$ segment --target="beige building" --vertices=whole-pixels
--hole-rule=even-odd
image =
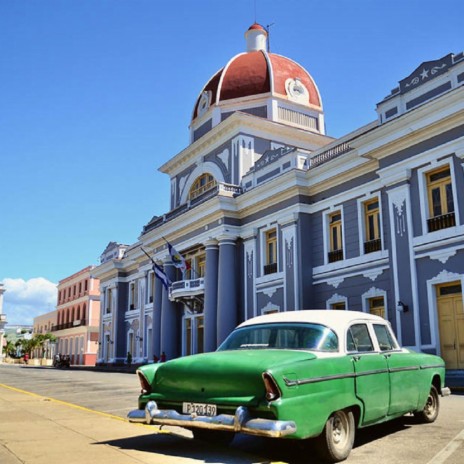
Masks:
[[[56,354],[69,355],[71,359],[71,364],[80,365],[95,365],[99,341],[100,301],[99,280],[92,277],[91,273],[94,267],[90,266],[60,281],[58,285],[58,291],[56,315],[56,323],[52,328],[52,333],[57,337]]]
[[[57,323],[57,311],[55,310],[36,317],[33,320],[33,336],[40,335],[44,335],[52,332],[53,328]],[[42,347],[36,348],[32,354],[32,358],[46,360],[41,363],[51,365],[54,356],[56,352],[56,343],[52,343],[46,340]]]

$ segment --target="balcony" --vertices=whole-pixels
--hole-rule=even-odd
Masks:
[[[373,252],[380,251],[381,249],[381,239],[374,239],[376,240],[372,240],[364,242],[364,254],[372,253]]]
[[[343,260],[343,249],[339,249],[341,250],[335,250],[328,253],[328,262],[331,263]]]
[[[455,212],[450,213],[439,216],[434,217],[427,220],[428,232],[432,232],[447,228],[453,227],[456,225],[455,216]]]
[[[192,297],[204,294],[205,285],[204,280],[206,280],[202,277],[203,278],[199,278],[191,280],[186,280],[174,282],[169,289],[169,300],[173,301],[178,299]]]
[[[267,275],[276,273],[277,271],[277,263],[273,263],[265,265],[264,264],[263,271],[263,275]]]
[[[142,235],[147,233],[152,230],[153,230],[183,214],[208,200],[213,197],[217,196],[234,197],[240,195],[242,191],[241,187],[236,185],[223,183],[219,182],[213,187],[211,189],[207,190],[197,197],[175,208],[162,216],[154,216],[143,228]]]
[[[79,319],[73,321],[60,324],[54,325],[51,327],[51,331],[56,331],[63,330],[75,327],[87,325],[88,321],[84,319]]]
[[[7,317],[6,314],[0,314],[0,323],[5,322],[7,321]]]

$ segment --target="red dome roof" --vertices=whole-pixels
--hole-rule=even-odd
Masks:
[[[210,91],[210,105],[218,104],[225,101],[239,98],[262,95],[267,93],[287,99],[286,79],[297,79],[307,88],[309,95],[309,105],[321,109],[321,99],[317,88],[312,78],[306,70],[297,63],[283,56],[267,52],[263,49],[240,54],[231,59],[227,65],[216,73],[209,81],[203,89],[196,102],[193,114],[193,120],[198,116],[198,108],[202,94]],[[254,24],[249,29],[261,29],[265,32],[261,25]]]

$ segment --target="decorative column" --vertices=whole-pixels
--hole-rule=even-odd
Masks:
[[[246,237],[242,237],[244,244],[244,267],[243,271],[244,279],[244,310],[243,319],[246,320],[256,315],[256,295],[255,282],[256,242],[257,232],[255,228],[251,235]]]
[[[155,287],[154,292],[153,315],[153,323],[152,327],[153,333],[153,354],[159,358],[161,354],[161,321],[162,305],[163,297],[167,298],[167,295],[163,285],[160,279],[155,276],[155,281],[154,279]]]
[[[297,216],[292,214],[292,216],[279,221],[282,228],[282,248],[283,270],[285,278],[284,282],[285,288],[285,299],[284,304],[285,310],[296,310],[301,309],[300,302],[300,282],[298,278],[297,243],[296,244],[297,232]]]
[[[216,350],[217,334],[218,283],[218,261],[219,249],[217,240],[213,239],[209,239],[205,244],[206,252],[205,286],[204,310],[204,347],[205,353]]]
[[[236,244],[236,237],[231,235],[223,235],[219,237],[219,262],[218,285],[217,325],[217,347],[221,344],[228,335],[235,327],[237,323],[237,304],[238,300],[237,295],[238,290],[237,281]]]
[[[395,296],[394,311],[400,301],[409,308],[408,312],[397,312],[397,332],[399,340],[403,345],[420,347],[419,315],[417,278],[412,244],[413,240],[413,231],[409,183],[404,183],[388,190],[391,242],[392,273],[394,282]]]
[[[173,359],[179,356],[179,352],[178,348],[179,344],[178,309],[175,302],[170,301],[168,292],[163,285],[162,297],[161,316],[160,356],[164,352],[167,360]],[[164,264],[164,271],[171,281],[175,281],[175,269],[169,257]]]

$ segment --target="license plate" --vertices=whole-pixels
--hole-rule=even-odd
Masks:
[[[183,414],[194,414],[198,416],[213,416],[217,415],[217,405],[211,404],[199,403],[183,402]]]

